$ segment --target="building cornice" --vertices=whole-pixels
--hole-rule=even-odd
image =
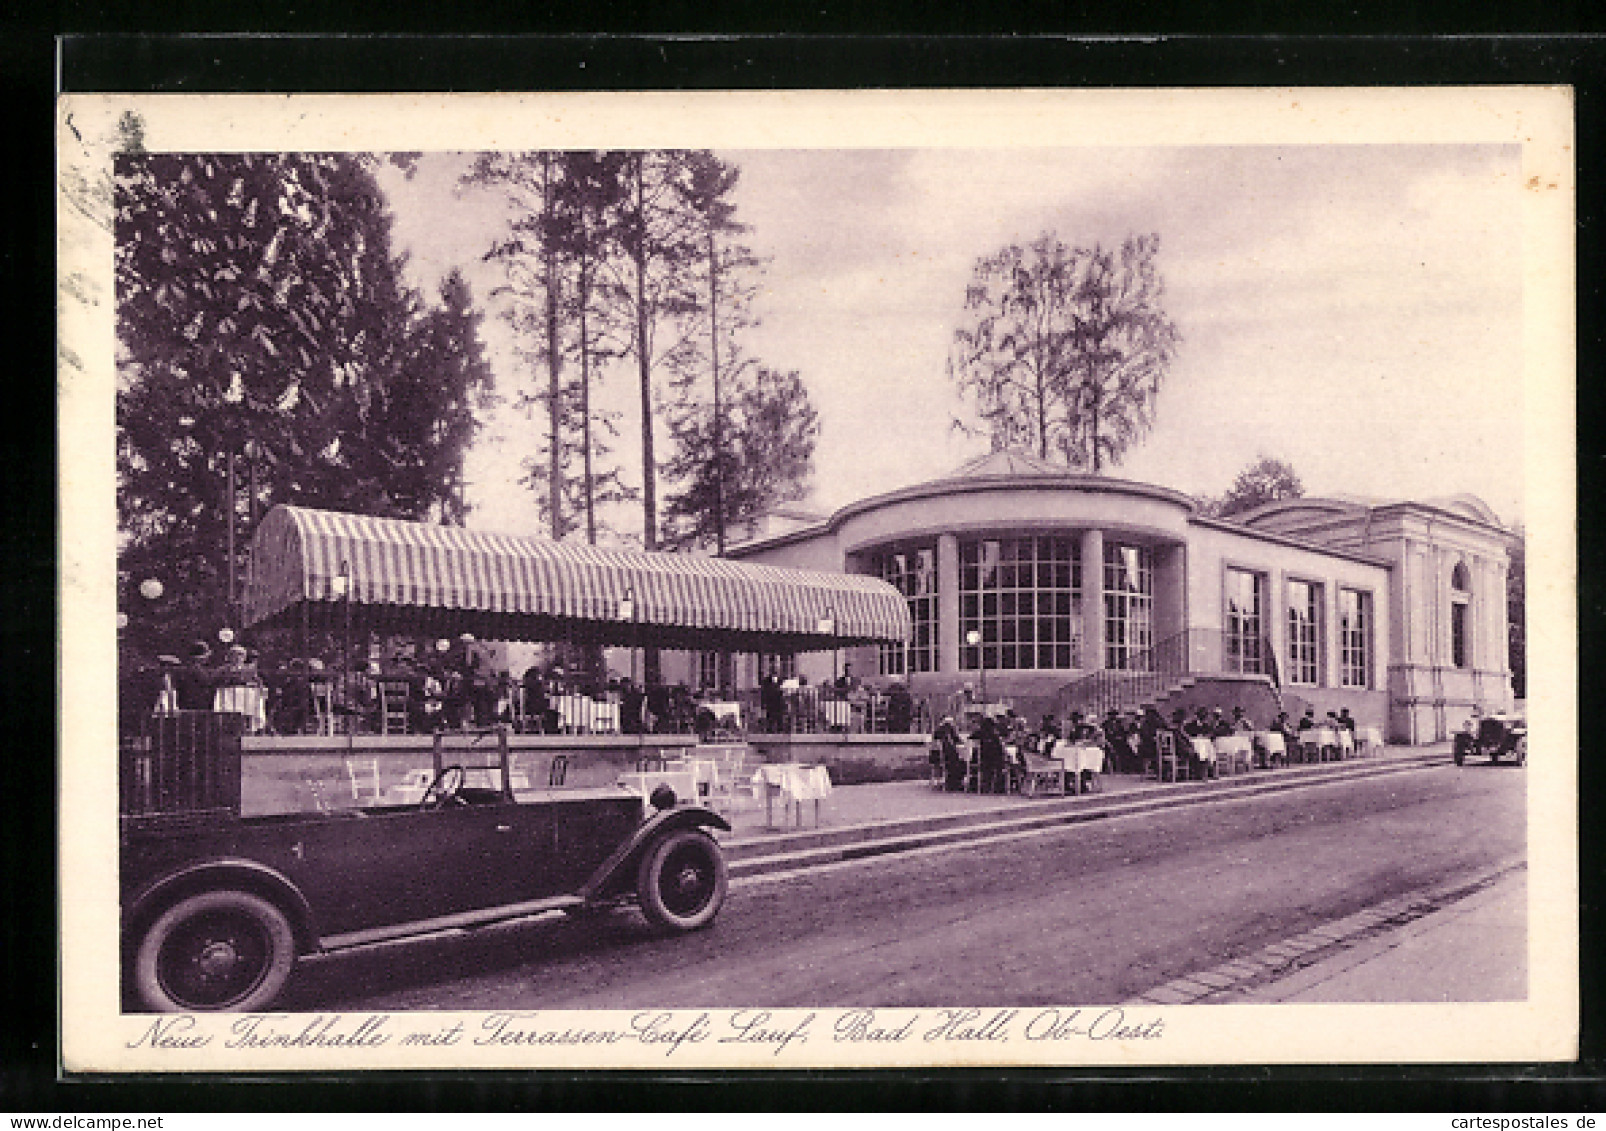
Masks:
[[[1196,515],[1189,518],[1190,525],[1199,526],[1284,546],[1342,558],[1362,564],[1378,566],[1389,570],[1394,564],[1390,559],[1291,535],[1251,527],[1225,519]]]

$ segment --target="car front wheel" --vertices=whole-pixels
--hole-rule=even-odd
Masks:
[[[202,892],[180,900],[156,917],[141,937],[132,968],[138,996],[148,1008],[166,1012],[234,1011],[249,1012],[265,1008],[282,991],[296,960],[294,932],[284,913],[270,901],[251,893],[232,890]]]
[[[654,925],[679,931],[690,931],[705,926],[715,918],[725,898],[728,882],[726,865],[718,846],[711,837],[700,831],[683,829],[666,835],[653,844],[643,858],[638,875],[637,894],[644,913]]]

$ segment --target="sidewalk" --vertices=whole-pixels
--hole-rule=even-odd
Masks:
[[[1312,785],[1318,782],[1404,770],[1450,757],[1448,743],[1419,747],[1394,746],[1374,757],[1248,772],[1205,781],[1162,783],[1132,775],[1100,775],[1098,790],[1059,798],[951,793],[934,789],[924,779],[840,786],[819,804],[818,819],[812,801],[789,813],[777,797],[768,819],[763,798],[743,798],[736,810],[724,812],[733,830],[722,841],[735,875],[828,863],[845,858],[892,852],[984,836],[998,830],[1070,823],[1094,817],[1199,803]]]
[[[1231,999],[1236,1002],[1280,1003],[1461,1002],[1524,1000],[1527,996],[1526,933],[1526,870],[1516,870],[1478,892],[1391,932],[1365,941],[1278,980]]]

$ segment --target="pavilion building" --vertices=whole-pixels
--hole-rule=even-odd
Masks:
[[[1483,502],[1471,496],[1393,501],[1298,497],[1225,519],[1204,515],[1192,497],[1165,487],[1076,472],[1020,452],[1001,451],[973,460],[944,477],[860,500],[822,517],[790,509],[760,519],[727,554],[736,560],[875,575],[893,584],[907,599],[913,627],[908,643],[740,660],[735,682],[750,687],[764,667],[826,683],[847,666],[870,687],[903,679],[915,694],[977,693],[1020,701],[1028,711],[1084,707],[1253,703],[1268,695],[1291,712],[1349,709],[1362,724],[1384,728],[1391,741],[1421,743],[1445,739],[1476,708],[1487,711],[1511,707],[1506,582],[1512,536]]]

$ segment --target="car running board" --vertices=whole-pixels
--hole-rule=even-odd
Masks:
[[[319,950],[325,952],[348,949],[405,938],[410,938],[457,930],[467,930],[534,915],[581,906],[587,902],[582,897],[570,894],[468,912],[459,913],[384,927],[327,936],[321,939]]]

